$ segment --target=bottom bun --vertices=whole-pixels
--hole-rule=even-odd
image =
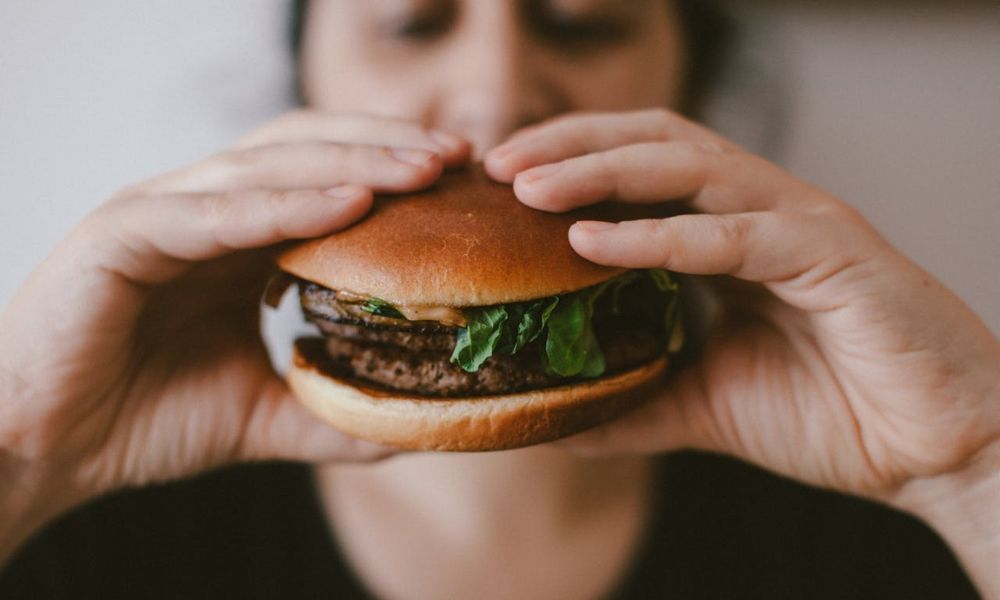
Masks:
[[[334,375],[325,366],[328,361],[321,339],[309,338],[296,341],[293,363],[287,375],[288,383],[299,400],[320,418],[352,436],[404,449],[430,451],[485,451],[518,448],[562,438],[611,420],[648,399],[667,370],[667,355],[632,370],[601,378],[562,386],[495,396],[437,399],[384,390]]]

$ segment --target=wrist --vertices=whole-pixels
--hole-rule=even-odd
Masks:
[[[61,513],[82,501],[85,497],[84,493],[75,494],[70,491],[73,486],[59,484],[70,479],[60,477],[55,473],[59,470],[43,466],[44,461],[36,460],[23,448],[24,430],[19,431],[16,416],[17,407],[24,397],[18,386],[19,380],[0,361],[0,567],[32,534]]]
[[[4,449],[0,455],[0,565],[4,564],[9,557],[36,531],[61,511],[56,503],[56,495],[48,494],[39,476],[27,468],[22,461]]]
[[[1000,598],[1000,572],[995,568],[1000,562],[1000,438],[981,451],[958,472],[908,483],[897,496],[896,505],[922,519],[942,536],[985,597]]]

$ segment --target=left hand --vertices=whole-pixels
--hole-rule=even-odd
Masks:
[[[694,447],[734,455],[805,482],[893,502],[913,484],[953,474],[988,460],[994,473],[1000,470],[1000,344],[981,320],[952,293],[894,248],[853,208],[708,130],[665,110],[570,115],[521,131],[486,156],[486,169],[497,180],[512,182],[521,202],[544,211],[563,211],[609,199],[641,203],[686,199],[701,213],[617,224],[579,222],[568,232],[575,251],[595,263],[632,268],[664,268],[683,273],[714,276],[723,308],[698,363],[672,377],[658,398],[616,422],[578,437],[570,444],[591,453],[655,452]]]

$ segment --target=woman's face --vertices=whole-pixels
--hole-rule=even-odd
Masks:
[[[466,135],[481,153],[503,141],[510,133],[528,124],[571,110],[622,110],[677,104],[683,65],[681,33],[673,4],[666,0],[313,0],[307,13],[302,58],[303,85],[308,104],[316,108],[333,111],[364,112],[413,120]]]

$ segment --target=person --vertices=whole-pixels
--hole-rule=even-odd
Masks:
[[[957,597],[1000,596],[1000,342],[962,301],[894,248],[852,207],[674,111],[692,93],[691,1],[321,0],[310,4],[303,22],[300,68],[305,108],[265,125],[226,151],[122,191],[83,220],[37,269],[0,316],[0,560],[8,560],[0,595],[37,597],[238,595],[252,597],[370,594],[386,598],[663,596]],[[655,221],[577,223],[568,233],[575,251],[593,262],[631,268],[660,267],[703,278],[719,306],[698,359],[674,375],[651,401],[618,421],[557,444],[477,456],[421,454],[390,456],[392,450],[345,436],[307,415],[272,369],[259,333],[259,300],[276,247],[287,241],[334,233],[363,217],[376,193],[397,193],[429,187],[443,171],[479,159],[529,207],[558,212],[612,198],[626,202],[690,202],[697,212]],[[320,464],[312,474],[271,463],[226,471],[185,484],[150,487],[237,463],[275,460]],[[813,487],[865,498],[915,516],[945,539],[966,575],[931,531],[890,510]],[[775,475],[715,455],[729,455]]]

